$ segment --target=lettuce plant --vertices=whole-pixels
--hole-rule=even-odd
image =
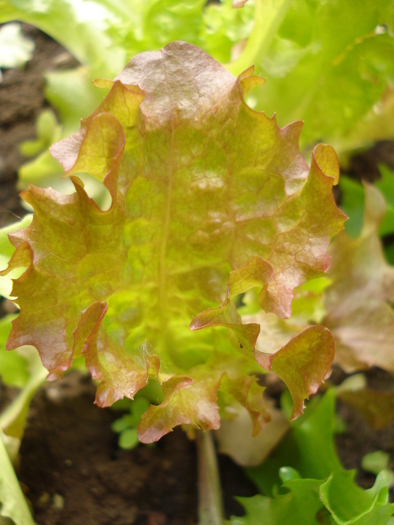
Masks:
[[[281,443],[270,458],[261,465],[255,468],[248,469],[248,474],[262,493],[251,498],[239,498],[246,511],[245,517],[232,517],[230,521],[231,525],[253,525],[261,522],[261,516],[264,516],[264,524],[271,525],[304,523],[310,525],[326,524],[391,525],[393,521],[394,504],[389,502],[388,485],[393,473],[386,468],[381,468],[372,489],[362,490],[354,481],[355,471],[348,471],[343,468],[334,448],[335,406],[335,396],[334,389],[330,389],[322,399],[308,408],[308,412],[292,424],[291,431]]]
[[[7,343],[9,349],[25,345],[35,345],[51,380],[61,376],[75,358],[83,356],[93,378],[99,381],[95,402],[103,408],[126,396],[130,398],[152,381],[161,386],[162,398],[143,413],[137,432],[141,442],[154,442],[180,424],[190,433],[217,429],[234,404],[241,404],[249,412],[255,436],[271,418],[257,376],[272,370],[287,384],[293,400],[292,420],[303,412],[304,402],[328,376],[334,356],[334,341],[328,329],[318,324],[304,329],[273,354],[255,347],[261,327],[258,323],[244,323],[236,310],[243,293],[257,288],[259,308],[283,319],[290,316],[294,287],[323,275],[331,262],[326,252],[331,237],[340,230],[346,217],[335,205],[331,187],[338,181],[339,169],[335,152],[329,145],[316,146],[309,169],[299,151],[300,121],[279,129],[275,119],[250,109],[244,100],[250,89],[264,83],[250,68],[236,78],[207,54],[193,45],[176,41],[158,52],[143,53],[134,58],[114,80],[96,80],[96,86],[111,89],[94,114],[82,120],[80,131],[52,146],[51,151],[75,186],[75,193],[66,196],[51,189],[32,187],[21,195],[35,210],[32,225],[9,236],[16,249],[5,273],[21,267],[26,271],[14,282],[12,294],[20,308]],[[103,210],[88,196],[77,173],[86,172],[102,183],[111,196],[110,208]]]
[[[99,383],[95,403],[105,407],[124,397],[137,398],[149,389],[160,392],[146,411],[134,411],[116,426],[119,432],[128,432],[127,445],[136,443],[135,424],[141,441],[152,442],[180,424],[209,453],[209,440],[198,429],[215,429],[241,405],[249,415],[254,436],[271,418],[258,377],[272,370],[285,381],[293,397],[292,418],[302,414],[304,401],[328,375],[336,343],[338,363],[349,372],[376,364],[392,371],[391,343],[392,339],[392,271],[384,262],[376,232],[381,201],[368,190],[366,224],[359,238],[352,240],[342,233],[330,248],[334,261],[329,281],[321,276],[330,263],[326,251],[330,238],[341,228],[344,218],[332,201],[331,186],[338,181],[338,164],[332,148],[321,145],[314,149],[309,169],[299,153],[300,123],[279,128],[274,120],[249,108],[245,102],[271,116],[277,110],[280,125],[295,119],[306,119],[301,145],[305,158],[319,140],[329,141],[341,152],[393,135],[393,12],[390,0],[355,4],[352,0],[234,1],[206,4],[205,0],[179,2],[172,0],[90,0],[91,9],[74,1],[0,0],[0,22],[17,19],[35,24],[64,45],[82,63],[78,69],[47,74],[47,99],[58,109],[63,129],[47,113],[37,122],[38,140],[23,147],[32,156],[50,143],[75,131],[80,117],[95,112],[83,120],[80,132],[51,148],[75,188],[70,196],[32,187],[23,197],[35,210],[33,225],[10,236],[16,250],[9,267],[11,277],[18,277],[13,292],[21,311],[14,324],[8,346],[35,345],[52,379],[60,376],[81,355],[92,375]],[[45,151],[20,171],[20,184],[50,185],[61,191],[59,164]],[[44,377],[37,366],[37,379],[27,384],[15,409],[0,420],[0,429],[14,425],[20,439],[29,399]],[[341,397],[367,413],[372,398],[382,409],[376,425],[393,410],[392,395],[366,391],[341,393]],[[199,45],[239,79],[235,78],[194,46],[173,43],[161,52],[138,55],[114,81],[95,82],[110,93],[101,104],[102,92],[91,86],[91,77],[113,77],[130,55],[159,48],[175,39]],[[308,482],[297,494],[317,504],[321,481]],[[100,200],[89,188],[85,172],[95,178],[102,190]],[[267,87],[249,92],[263,82],[248,67],[253,63],[268,80]],[[209,514],[218,501],[211,501],[199,514]],[[289,492],[298,484],[284,474]],[[283,508],[283,498],[263,504]],[[390,227],[389,217],[379,228]]]

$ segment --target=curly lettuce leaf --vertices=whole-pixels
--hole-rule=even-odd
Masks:
[[[394,343],[394,312],[391,305],[394,298],[394,268],[386,262],[378,233],[378,228],[385,213],[385,203],[383,197],[377,189],[370,185],[365,184],[365,206],[363,227],[360,236],[354,239],[343,232],[334,240],[330,248],[332,259],[330,274],[333,284],[326,290],[324,301],[327,314],[322,323],[332,331],[336,342],[336,361],[345,371],[350,372],[374,366],[379,366],[391,372],[394,370],[394,358],[392,350]]]
[[[82,66],[72,71],[51,72],[47,76],[46,96],[60,114],[64,125],[62,136],[75,132],[81,116],[87,116],[99,102],[97,91],[92,89],[91,78],[98,76],[113,77],[127,58],[145,50],[158,49],[171,41],[182,40],[198,45],[227,66],[231,72],[239,74],[253,62],[269,80],[262,96],[253,95],[253,104],[271,114],[277,110],[280,124],[297,119],[305,119],[306,125],[302,138],[302,148],[312,146],[321,140],[332,143],[338,151],[353,149],[381,138],[393,137],[392,79],[394,74],[393,49],[393,14],[390,0],[382,0],[377,5],[363,0],[362,5],[356,5],[352,0],[317,3],[313,0],[282,0],[272,3],[259,0],[247,2],[241,10],[232,8],[245,3],[226,0],[208,5],[204,0],[181,2],[174,0],[133,0],[125,1],[90,0],[88,4],[66,0],[43,2],[36,0],[2,0],[0,4],[0,21],[20,20],[35,25],[56,39],[78,59]],[[45,185],[50,176],[52,187],[58,174],[48,155],[43,153],[21,172],[22,183]]]
[[[394,313],[392,305],[394,294],[394,269],[386,262],[379,234],[379,228],[385,213],[385,203],[383,197],[375,186],[365,184],[365,206],[362,230],[358,237],[350,237],[350,232],[342,232],[334,239],[329,249],[332,259],[331,267],[329,273],[330,280],[325,279],[324,290],[320,290],[305,292],[305,286],[297,288],[292,305],[293,315],[289,320],[279,319],[273,315],[254,311],[242,316],[243,322],[260,324],[260,330],[256,345],[257,351],[273,353],[291,341],[301,330],[305,330],[311,322],[319,322],[330,330],[334,338],[336,351],[335,362],[348,372],[365,369],[374,366],[378,366],[391,372],[394,368],[393,354],[392,350],[394,342]],[[353,185],[347,178],[344,187],[349,196]],[[391,184],[391,179],[384,178],[381,182],[386,191]],[[361,196],[358,192],[353,202],[358,208],[360,198],[364,196],[364,190]],[[379,403],[385,402],[383,398],[379,401],[376,395],[377,406],[370,409],[375,412]],[[248,309],[258,301],[253,296]],[[361,405],[367,408],[368,402],[366,398],[363,403],[360,398]],[[347,212],[351,207],[351,201],[347,199]],[[321,281],[313,280],[308,286]],[[385,410],[386,415],[392,411]]]
[[[90,0],[88,4],[66,0],[43,2],[36,0],[2,0],[0,4],[0,22],[19,20],[35,25],[58,41],[76,57],[83,66],[79,71],[50,73],[52,83],[47,88],[48,97],[57,99],[56,109],[74,116],[73,106],[84,100],[86,109],[80,115],[87,115],[96,96],[90,85],[90,78],[97,76],[114,76],[127,58],[143,51],[158,49],[172,41],[182,40],[199,46],[238,75],[253,62],[268,79],[267,88],[261,96],[253,95],[253,103],[270,114],[277,111],[280,124],[297,119],[304,119],[306,124],[302,138],[302,148],[312,146],[321,140],[332,143],[338,151],[348,151],[377,140],[393,138],[392,78],[394,73],[393,48],[393,10],[391,0],[382,0],[378,3],[332,0],[321,3],[310,0],[249,1],[240,9],[233,9],[245,3],[224,0],[206,5],[205,0],[190,0],[184,3],[173,0],[133,0],[125,1]],[[69,88],[60,84],[68,74],[87,77],[73,90],[79,93],[70,100]],[[77,119],[71,118],[74,129],[64,134],[76,131]]]
[[[273,525],[306,523],[310,525],[317,525],[321,523],[367,525],[372,524],[391,525],[394,505],[389,503],[388,492],[388,478],[383,474],[378,476],[373,487],[368,490],[363,490],[354,483],[355,471],[346,471],[338,459],[333,440],[334,436],[335,395],[334,390],[329,390],[321,400],[312,407],[296,422],[292,423],[291,431],[269,458],[258,467],[247,469],[248,474],[257,485],[263,494],[248,498],[239,498],[246,511],[246,517],[233,517],[230,521],[231,525],[251,525],[257,523],[264,515],[264,522]]]
[[[288,493],[272,498],[260,495],[249,498],[237,498],[244,508],[246,513],[246,517],[233,517],[229,520],[231,525],[254,525],[261,522],[262,515],[264,518],[264,524],[269,525],[279,525],[283,523],[290,525],[298,525],[302,523],[306,525],[319,525],[316,516],[322,507],[319,497],[319,493],[320,481],[307,479],[297,479],[293,480],[284,480],[283,488],[288,489]]]
[[[393,519],[394,505],[388,503],[386,480],[386,476],[380,476],[373,488],[368,491],[352,490],[349,480],[336,479],[334,475],[330,476],[326,482],[314,479],[301,479],[297,472],[283,466],[281,472],[283,483],[281,488],[285,493],[281,493],[271,498],[266,496],[258,495],[251,498],[237,498],[246,510],[246,517],[234,517],[228,522],[232,525],[255,525],[264,515],[264,524],[271,525],[280,525],[284,523],[291,525],[297,525],[301,523],[308,525],[332,524],[345,525],[392,525]],[[365,506],[365,510],[359,507],[360,503]],[[287,475],[291,479],[286,479]]]
[[[16,250],[8,269],[24,266],[28,269],[14,284],[13,292],[21,309],[8,340],[8,349],[29,343],[37,348],[51,380],[59,376],[71,366],[73,357],[83,356],[94,379],[100,380],[95,403],[106,407],[125,396],[132,398],[152,378],[162,385],[164,398],[160,405],[151,407],[140,420],[139,435],[142,441],[155,441],[178,424],[215,429],[220,424],[217,396],[221,389],[248,409],[256,434],[269,418],[264,402],[256,402],[256,388],[260,397],[264,389],[243,379],[261,369],[254,357],[254,344],[260,328],[256,324],[243,325],[235,306],[236,296],[253,287],[260,289],[260,307],[283,317],[290,316],[293,289],[310,278],[321,276],[331,262],[326,252],[331,237],[342,228],[345,217],[336,207],[331,191],[338,169],[335,153],[328,145],[315,148],[310,170],[298,150],[300,122],[279,129],[275,120],[250,109],[243,100],[249,89],[262,83],[251,68],[236,79],[202,50],[178,41],[157,52],[142,53],[133,59],[114,81],[97,80],[96,85],[112,88],[98,109],[83,121],[78,133],[50,148],[74,183],[75,193],[65,196],[51,189],[32,188],[21,195],[36,211],[31,226],[10,236]],[[282,374],[295,397],[296,415],[302,410],[302,401],[328,373],[332,360],[332,337],[320,326],[312,327],[262,364]],[[77,173],[86,172],[105,185],[113,200],[109,210],[103,211],[86,193]],[[302,376],[289,373],[292,365]]]

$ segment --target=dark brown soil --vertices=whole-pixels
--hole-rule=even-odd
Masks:
[[[93,405],[94,387],[90,380],[72,372],[62,382],[46,384],[33,401],[21,450],[20,479],[34,510],[36,522],[40,525],[120,525],[124,524],[149,525],[182,525],[195,524],[197,519],[197,487],[195,447],[179,429],[151,447],[140,446],[129,452],[117,448],[117,437],[109,428],[116,415],[113,411],[100,409]],[[35,137],[34,120],[45,105],[42,72],[57,66],[57,57],[65,51],[48,37],[32,27],[24,26],[24,32],[36,40],[36,48],[33,59],[23,71],[9,70],[4,72],[4,79],[0,87],[0,209],[0,227],[15,221],[14,214],[23,215],[15,187],[17,169],[24,160],[18,150],[19,142]],[[380,432],[371,430],[362,416],[343,404],[339,404],[339,413],[347,425],[347,432],[337,437],[339,454],[346,468],[359,468],[361,459],[368,451],[383,450],[393,453],[394,424]],[[242,510],[232,497],[254,495],[255,489],[239,469],[228,458],[221,456],[220,466],[226,510],[226,514],[242,514]],[[372,152],[353,160],[349,172],[355,178],[375,178],[377,162],[385,161],[394,166],[392,145],[386,143],[376,146]],[[368,375],[371,387],[385,384],[390,389],[394,384],[391,377],[374,368]],[[373,483],[374,477],[359,471],[358,482],[366,488]],[[14,395],[13,391],[0,389],[0,405]]]
[[[71,373],[60,382],[48,383],[36,396],[32,404],[27,427],[21,450],[21,464],[19,477],[34,508],[36,522],[41,525],[132,525],[192,525],[197,523],[197,479],[195,446],[179,428],[152,446],[139,446],[131,451],[120,450],[117,445],[117,435],[110,430],[111,422],[120,415],[108,409],[100,409],[93,405],[95,388],[88,377],[84,378],[76,373]],[[251,496],[256,492],[253,485],[246,479],[241,470],[225,457],[221,457],[220,462],[227,514],[241,514],[241,509],[232,496],[237,495]]]
[[[347,428],[345,433],[336,436],[336,443],[339,456],[344,467],[350,470],[357,469],[356,481],[361,486],[366,489],[370,488],[375,483],[375,476],[360,469],[360,463],[362,458],[367,454],[376,451],[383,451],[389,453],[391,458],[391,468],[394,468],[394,422],[385,428],[380,430],[374,430],[370,428],[361,414],[346,404],[338,401],[337,411],[340,417],[345,421]],[[392,494],[390,500],[393,501]]]
[[[380,179],[379,164],[384,164],[388,166],[392,169],[394,169],[394,146],[392,141],[383,141],[374,145],[369,151],[356,155],[351,159],[350,164],[346,172],[347,175],[359,181],[364,180],[370,182]]]
[[[131,452],[117,449],[117,436],[109,427],[117,414],[108,410],[102,410],[93,405],[94,387],[88,379],[82,379],[76,374],[70,374],[61,383],[53,384],[40,391],[33,403],[25,436],[21,450],[21,460],[20,479],[28,490],[27,494],[36,511],[35,517],[38,524],[53,524],[94,525],[115,523],[120,525],[139,524],[195,524],[196,500],[196,473],[193,444],[187,441],[182,432],[176,432],[153,447],[141,446]],[[56,499],[64,503],[64,508],[55,508]]]
[[[358,484],[365,488],[370,488],[373,484],[375,480],[375,476],[360,469],[360,464],[361,460],[366,454],[376,451],[383,451],[389,453],[391,458],[391,468],[394,468],[394,421],[383,429],[375,430],[370,427],[361,413],[356,410],[345,403],[338,400],[337,405],[337,412],[340,418],[345,422],[347,429],[345,433],[336,436],[336,444],[339,456],[345,468],[358,470],[356,477]],[[394,388],[394,381],[392,376],[387,372],[381,369],[375,367],[364,372],[367,380],[368,387],[377,391],[393,392]],[[347,377],[342,371],[342,380]]]
[[[22,446],[19,477],[35,512],[35,519],[39,525],[129,525],[193,525],[197,523],[197,479],[195,446],[179,428],[152,446],[140,446],[131,451],[119,450],[116,436],[109,427],[118,414],[108,409],[100,409],[93,404],[95,388],[90,379],[73,372],[60,381],[46,384],[33,401]],[[347,432],[336,437],[340,458],[347,469],[358,469],[357,481],[363,488],[369,488],[374,482],[374,476],[359,470],[363,455],[376,450],[383,450],[393,455],[394,422],[388,427],[379,431],[371,430],[362,416],[346,405],[339,403],[339,414],[347,426]],[[252,496],[257,491],[240,469],[227,457],[219,456],[222,484],[227,517],[242,514],[242,510],[233,496]],[[377,368],[367,373],[369,385],[391,388],[393,383],[389,375]]]
[[[0,183],[1,187],[0,198],[0,227],[15,222],[16,216],[22,216],[27,212],[20,206],[20,200],[15,189],[17,170],[26,159],[19,152],[19,146],[22,141],[35,138],[35,120],[39,113],[47,104],[44,98],[44,82],[43,73],[48,70],[59,68],[59,57],[63,56],[62,65],[66,62],[65,50],[48,36],[31,26],[24,24],[23,29],[24,34],[35,41],[36,45],[32,61],[28,62],[24,69],[9,69],[3,71],[3,80],[0,84]]]

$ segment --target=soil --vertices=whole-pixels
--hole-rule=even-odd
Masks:
[[[191,525],[197,523],[196,453],[194,444],[178,429],[153,446],[140,446],[130,451],[120,450],[117,445],[117,436],[109,427],[118,414],[108,409],[99,409],[93,404],[95,387],[90,379],[74,372],[65,376],[64,380],[46,384],[33,400],[21,449],[19,477],[39,525],[129,525]],[[33,27],[24,25],[24,32],[35,40],[36,47],[33,58],[23,70],[6,70],[0,88],[0,102],[2,109],[0,116],[0,226],[15,222],[14,214],[21,217],[25,212],[21,206],[16,189],[16,171],[25,160],[18,151],[18,144],[23,140],[35,138],[34,122],[38,114],[45,106],[43,72],[71,62],[71,57],[54,41]],[[375,477],[360,470],[361,459],[366,453],[378,450],[388,451],[394,459],[394,423],[380,431],[371,430],[362,415],[340,402],[337,411],[346,424],[348,430],[336,438],[339,455],[345,467],[359,469],[357,480],[365,489],[373,484]],[[242,509],[232,496],[252,496],[257,491],[240,469],[227,457],[219,456],[226,515],[242,515]],[[380,143],[370,152],[353,160],[348,171],[354,178],[370,178],[370,173],[376,174],[377,163],[385,161],[394,167],[392,143]],[[393,378],[378,368],[365,373],[371,387],[394,389]],[[0,407],[4,406],[15,394],[15,390],[3,388],[0,382]],[[338,370],[333,375],[334,382],[340,382],[345,375]]]
[[[22,141],[35,138],[35,121],[42,109],[48,106],[44,96],[44,80],[43,73],[50,70],[63,68],[76,63],[74,58],[57,43],[45,34],[32,26],[23,23],[23,33],[35,42],[35,50],[32,60],[28,62],[24,69],[8,69],[3,71],[3,80],[0,84],[0,182],[1,186],[0,199],[0,227],[13,223],[18,216],[23,216],[26,212],[21,206],[18,194],[15,190],[18,169],[27,159],[22,156],[19,151],[19,146]]]
[[[394,421],[382,429],[376,430],[371,428],[362,414],[345,403],[337,400],[337,414],[342,419],[345,424],[346,432],[336,435],[335,439],[338,453],[342,463],[346,469],[357,469],[356,481],[361,486],[366,489],[371,487],[375,480],[375,476],[362,470],[360,466],[362,458],[367,454],[376,451],[383,451],[389,454],[391,459],[391,468],[394,468]],[[394,392],[394,381],[392,376],[388,372],[376,367],[374,367],[369,370],[363,372],[366,377],[368,387],[377,391]],[[339,384],[348,376],[335,367],[330,381],[335,384]],[[394,494],[392,490],[390,499],[394,502]]]
[[[35,519],[39,525],[103,525],[115,523],[119,525],[192,525],[197,523],[197,488],[196,453],[194,443],[179,429],[161,439],[157,444],[150,446],[141,445],[129,452],[118,448],[118,437],[110,428],[112,421],[120,415],[108,409],[100,409],[93,404],[95,388],[89,378],[71,372],[60,382],[46,384],[37,394],[32,404],[25,436],[22,444],[19,477],[35,510]],[[232,497],[235,495],[253,495],[255,490],[251,482],[246,479],[241,470],[225,456],[221,456],[220,463],[227,515],[241,514],[241,508]]]

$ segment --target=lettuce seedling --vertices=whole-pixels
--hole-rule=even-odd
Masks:
[[[393,475],[388,469],[381,469],[372,488],[363,491],[354,481],[355,471],[345,471],[337,455],[334,444],[335,392],[331,388],[321,400],[309,407],[307,411],[300,419],[293,423],[291,431],[281,443],[272,456],[261,465],[248,470],[248,474],[262,493],[251,498],[238,498],[246,511],[245,517],[232,517],[229,523],[233,525],[253,525],[260,522],[262,515],[264,524],[273,525],[306,523],[310,525],[327,524],[389,525],[393,523],[394,504],[389,502],[388,488]]]
[[[340,173],[334,149],[323,144],[315,148],[309,169],[297,148],[302,125],[299,121],[280,129],[274,119],[250,109],[244,101],[249,90],[264,82],[253,74],[253,66],[236,78],[211,57],[193,45],[176,41],[158,52],[145,52],[132,59],[114,81],[98,80],[95,85],[111,89],[98,109],[83,121],[78,133],[53,145],[51,151],[72,180],[76,191],[69,196],[33,186],[21,196],[35,209],[32,225],[9,236],[16,250],[6,271],[24,267],[25,273],[15,281],[12,292],[20,308],[7,343],[9,349],[28,344],[36,347],[52,381],[60,376],[82,355],[93,378],[99,382],[95,403],[104,408],[125,397],[132,398],[152,380],[162,387],[162,400],[145,411],[138,426],[138,439],[145,443],[155,442],[178,425],[191,429],[211,430],[220,427],[220,416],[238,402],[248,410],[255,436],[271,417],[257,375],[272,370],[287,384],[293,399],[292,419],[303,413],[304,401],[329,375],[335,347],[329,330],[319,325],[308,327],[273,354],[254,347],[261,328],[257,323],[243,324],[237,309],[239,296],[256,287],[260,308],[283,318],[290,316],[294,288],[308,280],[322,276],[330,261],[326,251],[332,236],[343,228],[345,216],[336,206],[331,190]],[[77,174],[85,171],[104,184],[111,197],[110,209],[102,210],[87,194]]]

